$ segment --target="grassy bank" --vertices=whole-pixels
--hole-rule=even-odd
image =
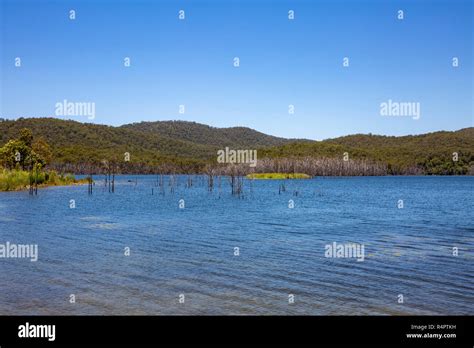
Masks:
[[[67,175],[63,175],[59,174],[54,171],[44,172],[38,172],[36,175],[24,170],[14,170],[0,169],[0,191],[15,191],[27,189],[30,185],[30,182],[36,182],[39,187],[71,185],[87,182],[84,180],[76,180],[74,176],[69,174]]]
[[[249,174],[248,173],[247,178],[252,179],[309,179],[312,177],[308,175],[303,173],[255,173],[253,174]]]

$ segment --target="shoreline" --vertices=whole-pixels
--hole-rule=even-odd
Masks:
[[[13,192],[31,190],[29,191],[34,191],[38,189],[56,186],[65,186],[82,185],[87,183],[87,180],[82,178],[77,180],[73,174],[59,174],[55,171],[42,171],[34,172],[18,169],[2,169],[0,172],[0,192]]]
[[[364,175],[346,176],[342,175],[322,176],[311,176],[303,174],[305,176],[299,177],[300,173],[296,173],[297,177],[292,177],[293,174],[281,173],[255,173],[263,175],[261,177],[250,174],[243,176],[243,179],[250,180],[265,181],[292,180],[305,180],[305,181],[317,179],[346,179],[365,178],[369,177],[374,178],[378,177],[383,178],[399,178],[404,177],[408,178],[433,177],[431,178],[452,177],[474,177],[473,175]],[[42,183],[37,186],[38,189],[43,189],[53,187],[83,186],[88,184],[87,178],[81,178],[74,182],[58,184],[54,183]],[[30,185],[26,186],[19,186],[15,188],[6,190],[0,190],[0,193],[7,192],[18,192],[30,190]],[[115,174],[116,179],[119,177],[124,177],[143,176],[145,177],[158,176],[155,174],[142,173],[144,174]],[[205,177],[209,175],[202,173],[196,174],[158,174],[158,175],[169,176],[184,176],[188,177],[193,176],[201,176]],[[103,174],[92,174],[93,179],[99,177],[103,176]],[[86,176],[83,174],[74,174],[74,176]],[[231,177],[228,175],[217,175],[223,177]],[[94,184],[97,180],[93,180]]]
[[[57,184],[41,184],[37,186],[38,189],[42,189],[56,187],[81,186],[86,185],[87,185],[87,182],[77,182],[77,183]],[[0,190],[0,193],[9,192],[19,192],[26,191],[30,189],[30,185],[29,185],[25,187],[18,187],[14,189],[4,190]]]

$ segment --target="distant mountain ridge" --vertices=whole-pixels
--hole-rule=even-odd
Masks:
[[[245,127],[218,128],[193,122],[181,121],[165,121],[133,123],[117,127],[51,118],[22,118],[15,120],[0,120],[0,146],[17,136],[21,128],[30,128],[35,137],[42,137],[50,144],[56,164],[99,163],[104,159],[119,158],[126,152],[130,153],[133,162],[154,165],[165,162],[188,164],[200,168],[207,163],[215,163],[217,150],[227,146],[233,149],[258,149],[258,158],[341,158],[346,152],[351,159],[371,161],[387,165],[389,174],[405,174],[410,172],[409,168],[417,168],[427,174],[459,174],[474,173],[474,128],[467,128],[452,132],[443,131],[419,135],[401,136],[402,137],[358,134],[320,141],[315,141],[300,139],[286,139],[265,134]],[[458,155],[458,159],[453,161],[454,152]]]
[[[299,140],[297,139],[286,139],[265,134],[246,127],[239,127],[219,128],[194,122],[184,121],[156,121],[154,122],[142,122],[129,124],[121,126],[120,128],[128,129],[152,133],[169,138],[182,140],[204,145],[215,146],[220,148],[225,146],[236,147],[249,146],[253,147],[272,146],[276,146]]]

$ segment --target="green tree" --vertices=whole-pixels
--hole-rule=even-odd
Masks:
[[[20,130],[18,139],[9,140],[4,146],[0,148],[0,164],[9,169],[20,168],[24,170],[33,168],[36,164],[41,168],[52,159],[52,153],[49,146],[44,139],[40,138],[34,142],[32,132],[30,129],[24,128]]]
[[[53,155],[51,149],[51,148],[47,142],[45,141],[43,137],[39,137],[33,142],[32,147],[33,152],[40,158],[43,165],[43,166],[47,164],[51,163]]]
[[[33,135],[31,130],[27,128],[24,128],[20,130],[20,136],[18,140],[24,143],[24,145],[30,148],[31,148],[33,140]]]
[[[5,167],[11,169],[21,167],[21,169],[25,169],[29,162],[31,152],[31,148],[25,145],[22,141],[18,140],[9,140],[0,150],[0,163]]]

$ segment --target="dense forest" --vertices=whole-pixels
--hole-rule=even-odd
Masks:
[[[452,132],[445,131],[413,136],[397,137],[359,134],[321,141],[277,138],[244,127],[216,128],[192,122],[176,121],[142,122],[116,127],[50,118],[21,118],[17,120],[0,120],[0,146],[5,146],[10,141],[17,138],[23,129],[29,129],[42,146],[48,148],[48,167],[63,172],[88,173],[101,173],[112,170],[118,173],[196,173],[209,172],[226,174],[229,170],[244,174],[251,172],[299,172],[311,175],[404,175],[408,174],[463,175],[474,175],[474,127]],[[257,149],[259,162],[255,168],[244,165],[237,166],[217,165],[216,152],[225,147],[236,149]]]
[[[218,128],[193,122],[181,121],[159,121],[155,122],[143,122],[130,124],[119,127],[121,128],[135,130],[151,133],[157,136],[190,142],[220,148],[227,146],[234,148],[251,147],[277,146],[298,140],[296,139],[288,139],[275,137],[244,127]]]

